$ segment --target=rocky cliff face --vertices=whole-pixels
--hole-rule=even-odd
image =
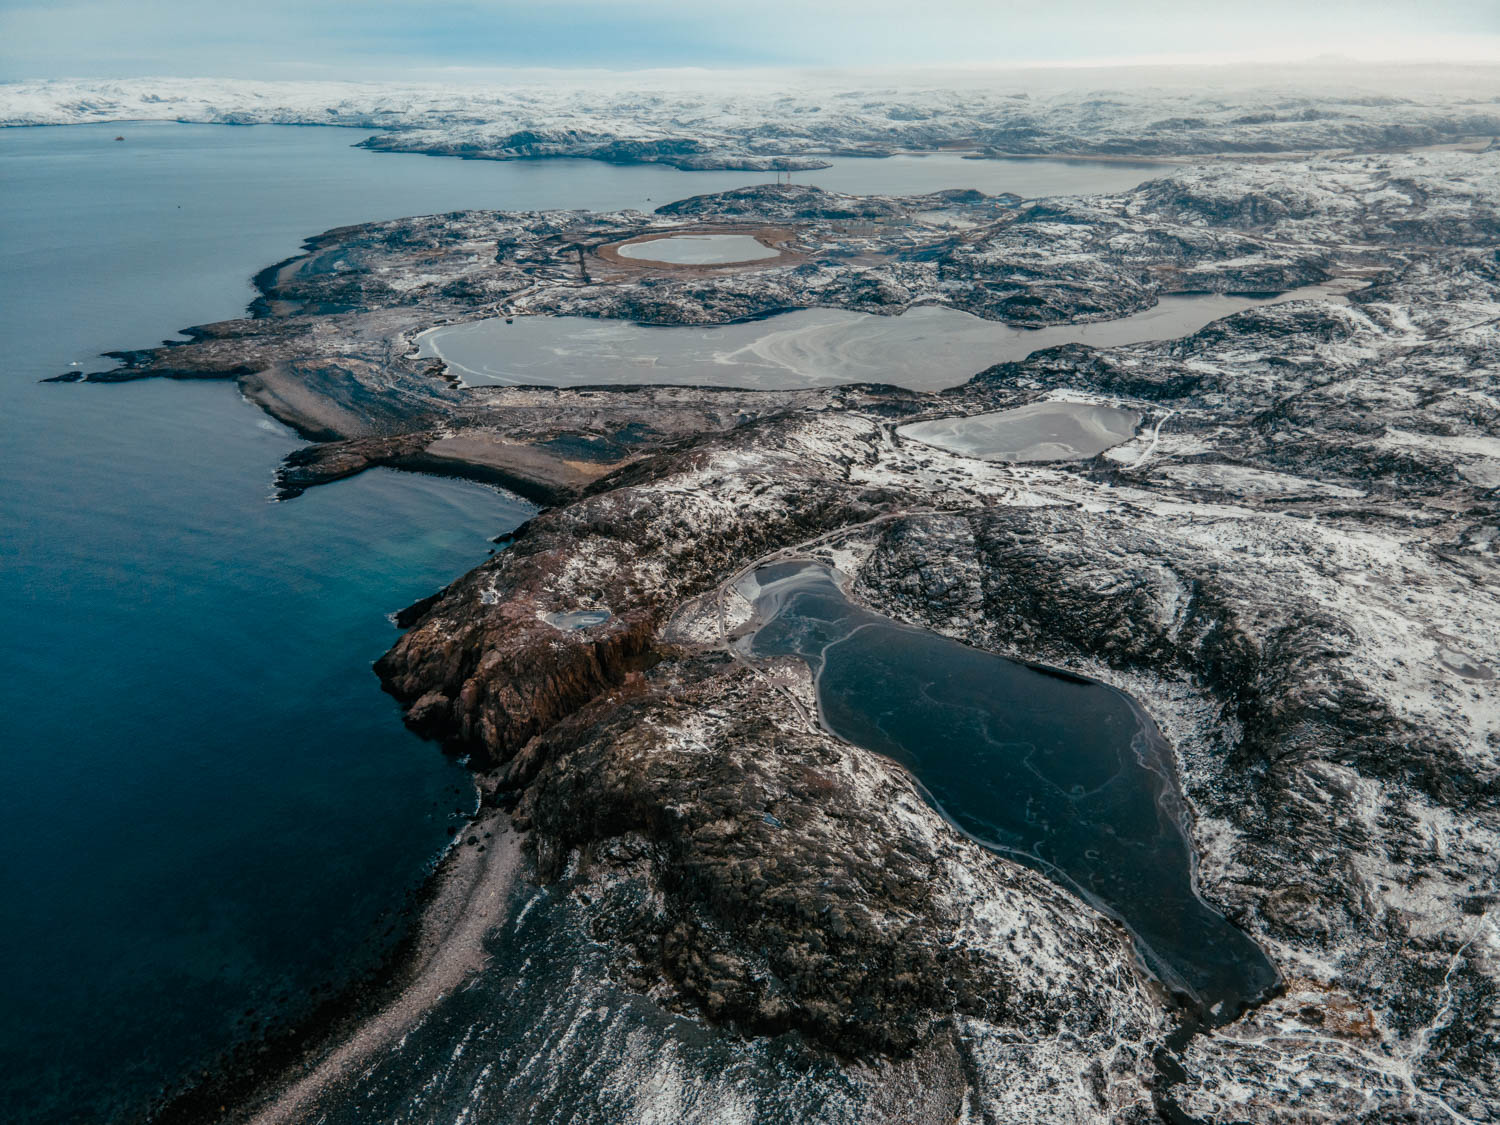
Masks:
[[[522,794],[517,822],[532,831],[541,878],[588,873],[593,933],[626,953],[615,972],[658,999],[759,1034],[795,1032],[842,1055],[867,1059],[909,1054],[954,1020],[962,1021],[965,1056],[1010,1035],[1048,1042],[1089,1080],[1069,1080],[1059,1104],[1092,1106],[1090,1114],[1150,1104],[1154,1073],[1148,1061],[1164,1025],[1121,931],[1039,877],[955,837],[926,808],[904,773],[809,726],[781,693],[721,653],[663,638],[667,617],[680,602],[707,591],[744,561],[837,527],[862,525],[888,511],[889,496],[846,481],[849,464],[870,458],[868,449],[809,440],[787,419],[742,430],[732,453],[712,444],[651,462],[575,504],[537,517],[504,554],[447,591],[379,666],[391,690],[412,702],[411,719],[477,755],[495,795]],[[548,615],[581,607],[608,607],[610,621],[576,632],[547,624]],[[803,697],[810,691],[805,669],[786,668]]]
[[[965,1058],[1013,1035],[1050,1046],[1078,1075],[1052,1096],[1091,1115],[1149,1106],[1155,1074],[1148,1062],[1164,1025],[1121,931],[1036,875],[984,852],[944,829],[900,770],[812,728],[782,693],[725,656],[662,638],[668,612],[748,559],[837,527],[862,524],[885,511],[887,496],[842,481],[849,454],[821,443],[803,448],[796,432],[782,424],[754,428],[753,462],[730,468],[722,451],[696,450],[640,470],[634,480],[532,521],[510,551],[447,592],[379,666],[391,689],[406,697],[425,689],[410,713],[425,726],[483,754],[495,796],[521,792],[518,823],[532,831],[541,878],[587,875],[592,933],[623,951],[615,973],[662,1001],[763,1036],[793,1032],[849,1058],[906,1056],[958,1019]],[[545,625],[544,615],[566,607],[608,605],[611,621],[576,633]],[[599,654],[632,651],[639,636],[651,645],[632,669]],[[783,669],[808,697],[806,670]]]
[[[736,560],[831,526],[867,519],[874,510],[857,496],[805,476],[791,483],[781,508],[759,505],[765,522],[746,522],[713,501],[685,507],[657,492],[621,485],[539,518],[519,531],[512,547],[447,590],[416,627],[376,666],[391,691],[411,702],[413,720],[485,761],[508,761],[534,737],[599,694],[660,657],[654,640],[673,605],[658,590],[670,570],[670,589],[684,597],[701,591]],[[608,624],[573,635],[547,621],[549,615],[597,608],[611,614]],[[493,607],[475,615],[473,605]]]

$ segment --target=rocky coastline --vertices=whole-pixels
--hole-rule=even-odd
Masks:
[[[685,200],[652,214],[460,213],[344,228],[308,241],[306,254],[262,273],[254,317],[195,329],[187,343],[117,356],[123,366],[84,378],[225,378],[315,442],[281,469],[283,496],[379,465],[489,478],[548,504],[498,555],[406,614],[406,633],[376,668],[414,727],[469,757],[489,807],[514,810],[539,916],[590,947],[567,996],[615,1014],[596,1044],[627,1033],[666,1052],[691,1114],[733,1094],[760,1120],[791,1120],[816,1099],[825,1120],[1500,1120],[1500,887],[1496,887],[1500,714],[1493,702],[1500,474],[1500,179],[1491,154],[1358,156],[1184,170],[1121,195],[1026,202],[961,194],[900,199],[771,186]],[[1203,1034],[1173,1036],[1186,1017],[1140,968],[1120,927],[1045,879],[959,836],[900,769],[822,731],[804,666],[746,667],[722,643],[748,616],[730,580],[769,556],[818,558],[839,569],[853,597],[887,615],[988,649],[1098,677],[1138,698],[1173,744],[1197,848],[1199,892],[1268,950],[1285,982],[1279,995]],[[1104,349],[1052,347],[933,395],[876,385],[766,392],[674,387],[465,387],[412,347],[423,329],[481,317],[561,314],[708,326],[810,306],[893,313],[931,302],[1022,325],[1113,319],[1173,293],[1282,291],[1338,276],[1361,281],[1346,305],[1302,300],[1243,311],[1181,339]],[[900,423],[995,409],[1063,396],[1137,410],[1136,437],[1088,461],[1020,465],[974,460],[901,439]],[[614,267],[597,249],[650,232],[753,222],[794,231],[797,264],[655,271]],[[426,1081],[492,1115],[533,1078],[439,1067],[419,1036],[375,1070],[339,1079],[324,1120],[352,1120],[356,1104],[394,1116]],[[563,1076],[585,1048],[561,1037],[533,1046],[525,1066],[554,1073],[547,1095],[605,1119],[649,1120],[650,1093],[572,1089]],[[499,969],[479,970],[473,986],[542,1025],[560,1009]],[[428,1026],[439,1040],[498,1019],[452,993],[435,1002]],[[730,1089],[773,1057],[816,1079]],[[975,225],[955,233],[914,221],[936,207],[967,210]],[[488,947],[497,965],[541,949],[496,931]],[[598,1064],[626,1085],[642,1076],[623,1058]],[[609,615],[578,629],[552,623],[582,609]]]

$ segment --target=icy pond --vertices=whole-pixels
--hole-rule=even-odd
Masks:
[[[683,265],[713,265],[763,260],[778,257],[781,252],[746,234],[682,234],[624,244],[615,249],[620,258]]]
[[[966,417],[943,418],[900,426],[897,431],[903,437],[965,456],[988,460],[1019,462],[1091,458],[1131,438],[1141,417],[1138,413],[1101,405],[1062,401],[1043,401],[1007,410]]]
[[[1101,683],[995,656],[926,630],[906,626],[854,605],[845,598],[827,568],[809,561],[764,566],[748,582],[762,625],[748,640],[751,656],[793,655],[807,660],[815,676],[821,721],[838,737],[899,762],[919,780],[928,799],[961,830],[986,847],[1036,868],[1127,925],[1146,963],[1168,984],[1191,993],[1212,1022],[1222,1021],[1276,983],[1277,973],[1258,946],[1196,895],[1193,859],[1171,753],[1153,722],[1130,697]]]
[[[554,627],[563,631],[583,630],[607,623],[611,618],[610,611],[604,610],[581,609],[570,611],[561,611],[545,615],[545,620]]]
[[[435,328],[418,336],[419,356],[442,359],[466,385],[517,385],[674,384],[779,389],[861,382],[886,383],[927,392],[959,385],[992,364],[1023,359],[1033,351],[1071,342],[1103,347],[1186,336],[1214,320],[1257,305],[1303,297],[1328,296],[1327,287],[1313,286],[1272,298],[1219,295],[1168,296],[1148,310],[1112,321],[1031,329],[1013,327],[944,307],[923,305],[896,317],[831,309],[796,310],[759,320],[716,326],[652,326],[582,317],[536,317],[494,318]]]

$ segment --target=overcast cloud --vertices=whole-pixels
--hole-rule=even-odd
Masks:
[[[279,78],[425,79],[475,69],[526,67],[675,67],[965,65],[1182,59],[1297,59],[1331,53],[1357,58],[1500,60],[1500,0],[1259,0],[1230,7],[1216,0],[987,0],[746,0],[733,4],[679,0],[363,0],[0,0],[0,79],[160,74]]]

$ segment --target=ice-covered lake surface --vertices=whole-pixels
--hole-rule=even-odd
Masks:
[[[748,234],[683,234],[630,243],[617,247],[616,252],[622,258],[682,265],[709,265],[757,261],[778,257],[780,252]]]
[[[816,678],[820,719],[834,735],[899,762],[920,781],[929,800],[975,841],[1041,871],[1126,923],[1147,963],[1165,982],[1194,994],[1211,1020],[1222,1020],[1275,984],[1277,973],[1258,945],[1197,896],[1194,887],[1194,863],[1170,749],[1150,718],[1130,697],[1104,684],[1010,660],[881,616],[847,601],[827,568],[811,562],[789,562],[759,569],[747,585],[763,624],[748,640],[752,656],[792,655],[806,659]]]
[[[656,326],[581,317],[492,318],[432,329],[418,337],[420,356],[442,359],[466,385],[526,385],[665,384],[780,389],[849,383],[886,383],[926,392],[957,386],[993,364],[1018,360],[1037,350],[1071,342],[1103,347],[1184,336],[1212,321],[1256,305],[1302,297],[1332,297],[1329,287],[1312,286],[1272,298],[1212,294],[1164,297],[1151,309],[1111,321],[1027,329],[987,320],[946,307],[922,305],[896,317],[834,309],[797,310],[754,321],[715,326]]]
[[[1104,405],[1063,401],[1041,401],[1002,411],[966,417],[941,418],[898,427],[899,436],[965,456],[988,460],[1019,462],[1081,459],[1093,457],[1131,438],[1141,417],[1138,413]]]
[[[545,620],[556,628],[566,631],[582,630],[607,623],[611,617],[609,610],[599,610],[581,609],[579,610],[557,612],[546,615]]]

